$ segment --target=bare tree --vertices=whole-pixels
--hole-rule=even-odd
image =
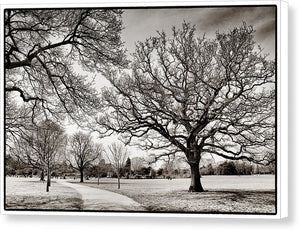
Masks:
[[[194,27],[187,23],[183,23],[182,29],[173,28],[172,35],[168,38],[164,32],[159,32],[157,37],[152,37],[143,42],[138,42],[131,67],[132,71],[123,72],[113,71],[107,72],[106,76],[113,86],[102,93],[102,99],[106,113],[99,115],[96,120],[98,127],[94,129],[104,136],[112,132],[121,133],[126,142],[138,145],[145,149],[158,149],[156,159],[164,156],[184,153],[191,169],[191,184],[189,190],[199,192],[204,191],[200,181],[199,164],[202,155],[209,153],[232,160],[246,159],[253,162],[268,164],[274,161],[275,142],[275,62],[262,53],[262,49],[255,44],[253,27],[244,24],[225,33],[217,32],[215,39],[208,39],[204,37],[196,37]]]
[[[84,170],[101,157],[102,153],[103,150],[101,145],[94,144],[91,135],[83,133],[84,132],[77,132],[71,137],[69,145],[70,147],[66,154],[66,159],[72,168],[80,172],[80,182],[84,182]]]
[[[185,165],[185,160],[180,156],[168,156],[168,158],[163,161],[162,167],[168,175],[168,177],[173,177],[171,176],[176,175],[176,171],[179,171],[180,167]]]
[[[139,157],[135,157],[131,159],[131,166],[132,170],[136,173],[142,169],[143,166],[144,168],[146,161],[143,159],[145,158]]]
[[[46,192],[49,192],[49,188],[51,185],[51,174],[55,166],[59,159],[59,155],[64,152],[63,148],[66,140],[63,129],[57,124],[49,120],[41,122],[35,127],[31,127],[33,128],[21,137],[12,149],[15,156],[20,160],[32,167],[41,170],[41,179],[43,179],[45,172],[47,175]]]
[[[99,103],[96,90],[91,87],[91,80],[83,75],[84,71],[101,73],[105,69],[115,65],[120,67],[126,64],[124,52],[120,38],[120,33],[122,29],[121,10],[113,9],[5,9],[5,26],[4,35],[5,49],[4,56],[5,78],[5,92],[19,97],[30,110],[32,120],[43,113],[44,118],[61,119],[67,114],[79,123],[83,118],[81,113],[88,115],[95,113],[95,109]],[[19,122],[9,124],[19,126]]]
[[[118,189],[120,189],[120,184],[121,172],[124,167],[126,163],[126,161],[129,155],[128,149],[123,144],[119,143],[113,143],[109,145],[108,146],[108,151],[106,152],[106,156],[113,169],[117,175],[118,181]]]

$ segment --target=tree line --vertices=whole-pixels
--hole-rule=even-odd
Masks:
[[[200,168],[200,173],[203,175],[245,175],[264,174],[275,174],[275,166],[273,165],[264,166],[256,164],[253,164],[249,162],[241,162],[225,161],[217,165],[215,165],[209,164]]]

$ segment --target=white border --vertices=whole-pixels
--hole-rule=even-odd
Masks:
[[[24,4],[24,0],[19,0],[18,3],[9,4],[11,3],[1,4],[1,9],[2,7],[27,8],[51,8],[79,7],[121,7],[140,7],[163,6],[207,6],[230,5],[263,5],[272,4],[280,6],[281,2],[283,5],[285,2],[281,0],[221,0],[217,1],[213,0],[209,1],[210,0],[191,0],[185,1],[173,0],[148,0],[125,0],[113,1],[103,0],[95,1],[93,0],[82,3],[82,1],[74,0],[47,0],[47,2],[42,2],[38,0],[32,0],[31,3]]]
[[[288,16],[288,7],[287,2],[281,2],[280,7],[278,10],[278,24],[277,28],[278,48],[277,58],[278,62],[278,80],[280,80],[277,84],[278,90],[278,94],[277,98],[278,106],[278,147],[281,147],[278,150],[278,157],[280,156],[278,163],[277,181],[278,187],[278,212],[281,218],[288,217]]]
[[[277,126],[278,130],[277,139],[278,137],[277,146],[278,159],[277,174],[277,215],[217,214],[192,214],[170,213],[129,213],[107,212],[56,212],[34,211],[6,211],[3,204],[4,200],[4,184],[3,180],[4,172],[4,164],[1,164],[1,203],[1,214],[14,215],[45,215],[100,216],[107,216],[112,217],[116,216],[125,217],[131,216],[138,217],[172,217],[205,218],[235,218],[268,219],[275,219],[287,217],[288,213],[288,160],[287,156],[288,150],[288,84],[287,74],[288,66],[287,60],[288,56],[287,42],[288,40],[287,3],[279,0],[275,1],[188,1],[184,2],[167,0],[163,1],[155,0],[142,2],[137,0],[128,2],[124,1],[112,2],[90,3],[72,3],[63,1],[52,1],[52,3],[16,4],[1,4],[1,28],[4,28],[3,16],[4,8],[35,8],[33,7],[42,8],[87,7],[120,7],[169,6],[203,6],[207,5],[211,6],[226,5],[257,5],[272,4],[277,5],[277,77],[277,105],[278,113]],[[2,118],[3,112],[3,93],[0,94],[1,106],[0,111],[1,115],[0,136],[1,157],[0,164],[4,158],[4,149],[3,145],[4,135],[4,119]],[[4,89],[4,64],[0,58],[1,75],[0,92]],[[0,30],[1,51],[0,54],[4,58],[3,49],[3,30]]]

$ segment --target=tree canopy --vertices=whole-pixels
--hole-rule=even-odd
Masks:
[[[121,133],[127,142],[136,143],[140,148],[166,150],[157,157],[178,153],[184,153],[189,164],[199,173],[199,162],[203,154],[210,153],[232,160],[245,159],[258,163],[263,163],[267,164],[274,161],[275,145],[275,64],[274,60],[269,60],[254,40],[254,30],[252,26],[242,25],[227,32],[217,32],[214,39],[196,36],[195,27],[184,22],[181,29],[173,28],[172,35],[168,37],[165,32],[159,32],[157,36],[151,37],[145,41],[137,43],[130,70],[122,72],[118,71],[107,71],[106,76],[113,86],[102,93],[104,112],[95,119],[98,125],[97,130],[101,135],[106,135],[112,132]],[[202,191],[202,185],[197,183],[197,185],[191,185],[191,190]],[[200,176],[196,176],[196,181],[200,181]]]
[[[26,107],[31,109],[31,115],[32,122],[39,116],[61,119],[67,114],[78,122],[83,119],[82,114],[88,115],[94,113],[99,103],[96,90],[91,85],[91,80],[84,75],[84,71],[102,73],[104,69],[114,66],[122,67],[127,63],[122,46],[120,35],[122,29],[121,10],[106,9],[5,9],[5,29],[4,33],[5,45],[4,59],[5,75],[5,90],[7,94],[13,92],[25,103]],[[9,111],[10,107],[5,109]]]

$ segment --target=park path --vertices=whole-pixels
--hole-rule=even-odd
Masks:
[[[101,189],[95,188],[90,187],[74,183],[67,182],[66,180],[61,180],[61,179],[56,181],[56,182],[65,186],[73,188],[81,194],[83,202],[83,210],[95,210],[118,211],[145,211],[145,208],[141,205],[130,198],[116,193]]]

